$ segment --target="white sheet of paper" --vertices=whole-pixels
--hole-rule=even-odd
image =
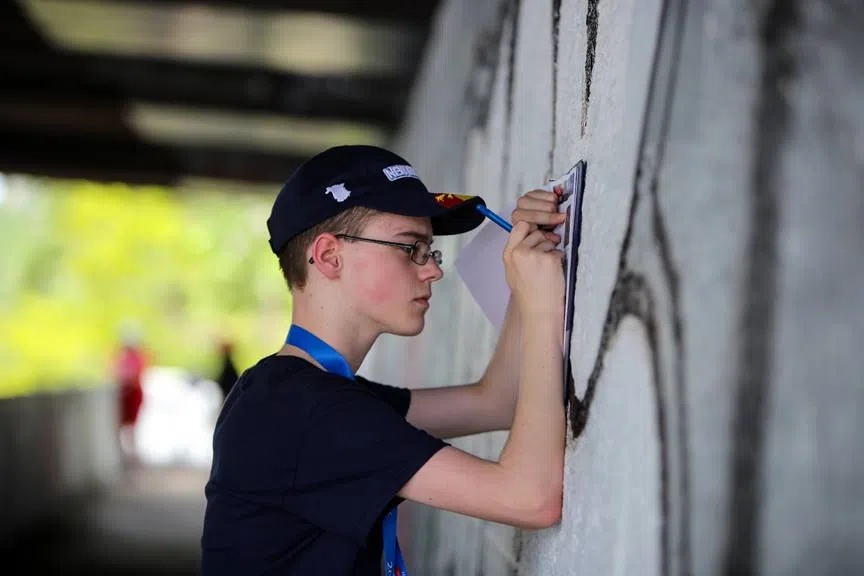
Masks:
[[[510,295],[503,264],[503,252],[509,234],[492,221],[487,221],[473,238],[460,252],[455,263],[456,268],[467,288],[486,316],[498,331],[502,328]],[[506,218],[516,207],[515,201],[501,215]]]
[[[503,324],[510,293],[506,280],[502,257],[508,234],[493,222],[487,221],[475,236],[460,252],[455,264],[457,271],[471,294],[491,323],[500,331]],[[559,207],[559,211],[570,211],[576,181],[575,168],[556,180],[548,182],[541,188],[550,192],[557,186],[565,199]],[[558,247],[566,252],[565,271],[569,274],[570,269],[569,254],[569,245],[574,221],[572,217],[557,227],[555,231],[561,236],[562,240]],[[512,202],[501,215],[507,218],[516,207],[516,202]],[[572,285],[567,285],[566,303],[570,302]]]

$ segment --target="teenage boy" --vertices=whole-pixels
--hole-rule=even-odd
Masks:
[[[490,364],[479,382],[462,386],[410,390],[376,384],[354,374],[381,333],[414,336],[422,331],[434,283],[442,277],[440,252],[432,249],[433,236],[466,232],[481,224],[477,197],[430,194],[406,160],[386,150],[365,145],[330,148],[309,160],[292,175],[276,198],[268,223],[271,244],[293,296],[292,325],[283,348],[243,373],[225,403],[217,423],[202,542],[204,574],[379,575],[385,573],[407,575],[395,535],[395,507],[404,499],[500,523],[532,528],[553,526],[561,515],[565,432],[561,368],[564,285],[558,236],[544,230],[561,222],[553,192],[533,191],[520,198],[503,258],[512,295],[507,317]],[[511,433],[497,462],[477,458],[440,440],[510,427]]]

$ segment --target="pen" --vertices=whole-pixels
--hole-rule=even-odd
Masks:
[[[479,212],[494,222],[507,232],[510,233],[512,230],[512,226],[510,223],[500,216],[486,207],[486,206],[482,204],[478,204],[474,206]]]

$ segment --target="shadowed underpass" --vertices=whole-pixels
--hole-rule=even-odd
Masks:
[[[96,576],[145,575],[193,575],[199,573],[199,544],[205,503],[203,489],[207,476],[206,471],[198,469],[146,468],[129,471],[117,485],[81,505],[81,513],[65,524],[27,537],[9,558],[11,562],[1,570],[5,574],[86,574]]]

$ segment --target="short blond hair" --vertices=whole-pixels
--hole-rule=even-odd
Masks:
[[[371,219],[381,212],[365,207],[352,207],[302,232],[290,240],[278,255],[279,266],[290,291],[301,289],[305,286],[307,279],[307,266],[308,262],[306,254],[308,249],[319,235],[324,233],[354,235],[359,235]]]

